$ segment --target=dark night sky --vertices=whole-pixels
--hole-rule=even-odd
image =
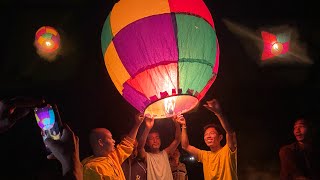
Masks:
[[[238,137],[238,163],[240,179],[277,179],[279,168],[278,151],[281,145],[289,143],[293,140],[291,128],[293,119],[299,116],[305,116],[314,121],[315,127],[319,127],[318,118],[320,78],[319,58],[320,24],[317,18],[317,6],[300,1],[255,1],[251,0],[243,1],[230,0],[212,1],[206,0],[205,2],[212,13],[221,49],[219,73],[216,81],[200,104],[214,97],[220,101],[231,124],[235,127]],[[91,154],[87,139],[89,129],[96,127],[105,127],[111,130],[116,140],[130,130],[132,120],[136,110],[122,98],[113,85],[105,68],[100,46],[100,35],[103,23],[116,0],[76,0],[47,2],[38,0],[23,2],[5,0],[0,3],[2,57],[0,61],[0,83],[1,91],[0,98],[21,95],[37,97],[44,96],[50,101],[58,103],[63,121],[68,123],[80,138],[81,159]],[[1,170],[0,179],[6,179],[10,176],[24,176],[28,179],[43,179],[45,173],[51,174],[59,168],[57,163],[45,159],[42,141],[33,115],[31,114],[18,123],[8,132],[0,135],[1,149],[1,161],[5,168]],[[298,31],[298,42],[303,44],[308,56],[314,62],[311,66],[297,63],[259,66],[259,50],[251,47],[254,42],[249,39],[241,38],[233,32],[223,23],[224,18],[256,32],[263,27],[277,27],[283,25],[289,25]],[[40,58],[33,47],[34,33],[43,25],[53,26],[59,31],[62,42],[62,51],[55,62],[49,63]],[[197,147],[206,149],[202,136],[202,127],[213,119],[217,121],[209,112],[200,106],[195,112],[185,115],[188,122],[190,142]],[[186,162],[191,180],[196,179],[202,176],[201,164]],[[155,124],[163,135],[173,136],[172,126],[171,120],[164,120]],[[168,144],[170,139],[166,138],[163,142],[164,145]],[[19,171],[13,175],[10,170]]]

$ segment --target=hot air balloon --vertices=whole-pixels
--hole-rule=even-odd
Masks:
[[[286,54],[289,50],[289,43],[290,35],[286,33],[282,33],[277,35],[264,31],[261,32],[261,33],[264,44],[261,60],[265,60],[273,57]]]
[[[58,32],[52,27],[48,26],[44,26],[40,28],[39,28],[36,33],[35,36],[35,44],[38,50],[42,52],[49,53],[53,53],[59,49],[60,45],[60,37]]]
[[[202,0],[121,0],[115,4],[104,23],[101,36],[101,45],[105,64],[109,75],[115,86],[124,99],[141,112],[148,114],[158,119],[171,117],[176,114],[181,114],[189,111],[193,109],[205,95],[215,80],[218,72],[219,60],[219,47],[213,20],[209,10]]]

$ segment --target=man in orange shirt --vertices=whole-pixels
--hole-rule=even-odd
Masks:
[[[134,126],[127,136],[119,143],[115,149],[115,142],[110,131],[104,128],[99,128],[93,129],[90,135],[90,143],[93,151],[93,155],[87,158],[82,161],[83,166],[84,180],[94,180],[98,179],[117,180],[125,180],[125,178],[121,165],[130,155],[132,153],[134,146],[134,142],[136,138],[137,133],[140,126],[143,121],[144,117],[142,114],[138,114],[135,119],[135,122]]]
[[[209,110],[213,112],[218,118],[222,126],[226,132],[226,142],[227,142],[225,146],[221,146],[220,142],[223,138],[222,130],[218,125],[212,124],[207,125],[204,129],[204,140],[206,144],[210,149],[210,151],[201,150],[189,144],[187,133],[187,129],[186,122],[182,115],[177,116],[177,120],[181,125],[182,129],[181,142],[182,148],[199,160],[198,161],[203,163],[203,168],[204,176],[205,180],[217,179],[218,180],[237,180],[237,145],[236,136],[235,132],[231,128],[228,122],[222,114],[220,106],[217,100],[214,99],[206,102],[208,103],[203,106]]]

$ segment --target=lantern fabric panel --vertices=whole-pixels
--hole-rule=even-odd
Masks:
[[[104,56],[105,62],[106,67],[110,77],[120,94],[123,94],[123,84],[130,78],[131,78],[125,67],[123,65],[114,46],[113,42],[111,42]],[[117,73],[120,72],[122,73]]]
[[[210,79],[206,85],[200,93],[194,95],[199,99],[199,101],[203,98],[210,88],[214,82],[217,76],[216,75],[214,76]]]
[[[178,58],[175,34],[174,28],[172,24],[172,19],[170,14],[164,14],[145,18],[135,22],[121,30],[113,39],[115,47],[122,62],[131,76],[134,76],[145,69],[146,67],[151,68],[158,65],[162,64],[167,63],[177,62]]]
[[[217,75],[218,73],[219,65],[220,51],[218,39],[216,37],[216,51],[217,49],[216,53],[215,62],[213,69],[213,73]]]
[[[164,65],[160,65],[151,69],[148,69],[134,77],[133,79],[129,79],[128,81],[128,85],[129,85],[138,91],[143,94],[148,98],[155,96],[159,99],[160,97],[161,99],[161,93],[166,92],[169,94],[167,95],[172,95],[172,89],[177,89],[177,63],[169,63],[171,64]]]
[[[160,14],[170,13],[170,11],[169,4],[167,0],[151,0],[153,1],[147,0],[120,0],[119,2],[115,4],[111,12],[111,18],[110,20],[112,29],[112,33],[114,36],[125,27],[130,24],[138,20],[148,17]],[[127,12],[125,16],[124,17],[123,12]]]
[[[192,95],[197,92],[201,92],[213,75],[212,72],[212,67],[205,64],[194,62],[179,62],[179,88],[183,89],[182,90],[182,93],[188,93]],[[189,91],[187,90],[191,90],[191,92]]]
[[[201,62],[208,65],[212,67],[215,62],[216,52],[217,51],[216,44],[216,37],[215,32],[209,24],[201,18],[193,16],[182,14],[177,14],[176,17],[178,35],[179,61],[184,60],[191,60]]]
[[[112,41],[113,37],[111,30],[110,19],[110,15],[109,15],[106,20],[103,26],[102,32],[101,35],[101,46],[103,55],[105,55],[106,50],[111,41]]]
[[[189,89],[195,92],[200,92],[210,79],[213,75],[213,66],[215,63],[217,49],[216,36],[214,31],[210,25],[205,21],[201,18],[196,17],[183,14],[177,14],[176,17],[178,35],[179,57],[179,88],[181,88],[184,93]],[[201,72],[201,75],[198,73]]]
[[[198,16],[204,19],[210,24],[213,29],[214,27],[214,23],[209,10],[206,6],[202,0],[169,0],[169,3],[171,12],[177,13],[184,13]]]
[[[151,101],[143,94],[142,94],[135,89],[127,83],[126,83],[122,86],[124,86],[123,94],[123,98],[128,102],[140,112],[143,112],[148,103],[149,105]]]
[[[283,49],[281,53],[282,54],[284,54],[288,52],[289,50],[289,42],[286,42],[281,45],[283,45]]]
[[[277,37],[277,41],[281,43],[285,43],[289,41],[290,39],[290,34],[284,33],[280,33],[282,34],[279,34],[275,37]]]

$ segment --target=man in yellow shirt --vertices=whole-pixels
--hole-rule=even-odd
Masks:
[[[87,158],[82,161],[83,166],[84,180],[94,180],[98,179],[111,180],[125,180],[125,178],[121,165],[130,155],[133,151],[134,143],[138,130],[142,122],[143,122],[144,116],[140,114],[138,114],[135,119],[135,123],[132,129],[126,137],[115,147],[115,142],[110,131],[104,128],[97,128],[92,130],[90,136],[90,144],[93,151],[93,155]]]
[[[186,122],[183,116],[179,115],[177,118],[177,120],[182,126],[181,144],[183,149],[198,159],[198,161],[203,163],[203,168],[204,176],[205,180],[237,180],[237,147],[236,134],[231,128],[227,120],[223,117],[220,106],[217,100],[213,99],[213,100],[207,102],[204,106],[209,110],[213,112],[218,118],[222,126],[226,132],[226,145],[222,147],[220,143],[223,138],[222,130],[218,125],[212,124],[207,125],[204,129],[204,140],[206,144],[210,149],[210,151],[201,150],[189,144],[187,133],[187,129]]]

